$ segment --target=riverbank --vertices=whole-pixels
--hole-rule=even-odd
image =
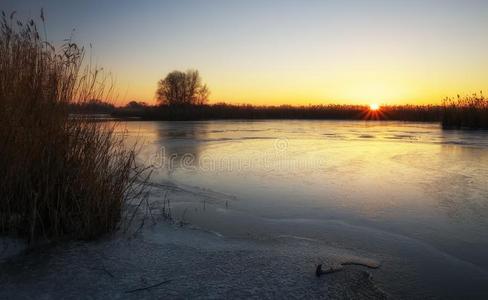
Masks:
[[[369,106],[361,105],[322,105],[292,106],[288,105],[274,106],[237,105],[222,103],[207,105],[174,106],[160,105],[152,106],[143,104],[114,108],[110,112],[113,117],[124,119],[136,119],[153,121],[230,120],[242,119],[253,120],[372,120],[387,120],[429,122],[441,122],[443,107],[438,105],[409,105],[385,106],[373,111]],[[78,108],[78,111],[91,113],[95,112],[94,108],[88,109]]]
[[[130,238],[121,236],[96,242],[64,244],[29,252],[10,253],[9,257],[3,257],[0,276],[0,299],[77,298],[105,299],[204,298],[334,298],[368,298],[372,299],[385,298],[386,294],[375,284],[374,270],[361,266],[348,266],[345,270],[317,278],[314,273],[317,262],[331,267],[342,262],[372,263],[367,259],[349,255],[339,249],[310,247],[310,241],[303,240],[293,244],[283,241],[253,241],[227,238],[192,228],[159,223]]]

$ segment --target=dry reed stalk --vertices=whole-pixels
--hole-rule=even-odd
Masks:
[[[17,234],[33,241],[39,238],[60,239],[91,239],[116,230],[122,218],[125,203],[143,194],[145,183],[144,170],[135,164],[135,148],[127,148],[124,144],[124,137],[116,133],[114,125],[109,123],[91,122],[84,118],[73,119],[69,117],[68,106],[96,99],[106,99],[111,93],[106,77],[102,76],[99,69],[90,64],[83,64],[85,51],[69,39],[57,49],[41,36],[34,21],[20,22],[15,17],[15,12],[9,15],[2,12],[0,24],[0,218],[0,232]],[[42,11],[41,18],[44,24],[44,15]]]

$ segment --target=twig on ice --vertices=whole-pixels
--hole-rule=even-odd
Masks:
[[[125,291],[125,293],[132,293],[140,291],[146,290],[160,286],[167,283],[171,282],[173,280],[169,279],[171,280],[166,280],[156,284],[149,286],[135,289],[131,290]]]

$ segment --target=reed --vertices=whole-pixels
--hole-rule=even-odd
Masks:
[[[139,118],[145,120],[201,120],[224,119],[320,119],[343,120],[387,120],[404,121],[437,122],[441,120],[442,106],[436,105],[412,105],[382,106],[378,112],[372,112],[368,106],[360,105],[322,105],[292,106],[288,105],[274,106],[238,105],[222,103],[206,105],[171,106],[165,105],[154,106],[144,105],[139,105],[137,108],[133,105],[115,109],[112,114],[114,117],[127,118]]]
[[[488,129],[488,100],[480,91],[480,94],[473,94],[469,96],[462,97],[458,95],[457,98],[446,98],[444,101],[444,109],[442,123],[443,128],[450,129],[450,128],[459,129],[465,128],[470,129]]]
[[[47,41],[45,35],[40,33],[34,20],[23,22],[17,20],[14,13],[8,15],[2,11],[0,41],[0,232],[19,235],[32,242],[41,238],[54,239],[92,239],[116,230],[122,220],[124,204],[140,194],[144,180],[138,181],[143,171],[136,165],[134,148],[125,148],[124,137],[116,132],[114,124],[95,122],[82,118],[70,118],[68,109],[70,105],[83,103],[91,99],[105,99],[110,93],[110,88],[106,88],[106,80],[95,67],[84,63],[85,50],[70,40],[56,48]],[[41,11],[42,24],[45,19]]]

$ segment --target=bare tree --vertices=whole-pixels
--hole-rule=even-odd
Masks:
[[[158,83],[158,87],[156,92],[156,96],[159,103],[172,106],[179,105],[201,105],[207,103],[210,92],[206,84],[203,84],[199,73],[197,70],[189,70],[185,72],[177,71],[170,72],[164,79],[161,79]]]
[[[208,100],[209,94],[210,96],[210,91],[207,85],[205,84],[198,89],[198,90],[195,101],[195,104],[200,105],[201,105],[205,104]]]

